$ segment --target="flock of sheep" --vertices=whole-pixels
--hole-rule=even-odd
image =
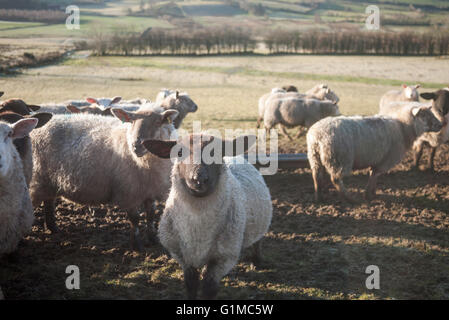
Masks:
[[[244,249],[251,247],[253,263],[259,264],[261,256],[261,240],[271,224],[272,212],[271,195],[260,173],[237,152],[237,145],[244,145],[244,153],[255,141],[255,137],[245,135],[228,142],[205,133],[185,136],[178,139],[176,133],[188,113],[197,111],[198,107],[187,94],[163,89],[153,102],[141,98],[123,102],[120,97],[68,101],[57,104],[30,105],[19,99],[6,100],[0,103],[0,255],[16,251],[20,241],[30,230],[34,220],[33,209],[43,204],[46,227],[52,232],[58,232],[54,214],[56,198],[60,197],[87,206],[117,206],[126,211],[131,227],[130,235],[131,245],[138,250],[143,250],[143,235],[139,227],[139,212],[144,208],[146,221],[146,236],[161,243],[182,266],[188,298],[196,298],[200,289],[204,298],[216,298],[220,281],[236,264]],[[307,129],[308,156],[313,176],[316,200],[320,199],[326,171],[330,176],[331,181],[346,201],[355,201],[345,189],[342,178],[355,169],[371,168],[366,194],[369,200],[375,193],[377,177],[397,164],[413,146],[417,167],[424,145],[431,145],[431,167],[436,148],[449,139],[449,88],[421,94],[422,98],[432,100],[431,104],[419,103],[418,86],[404,86],[398,91],[389,92],[381,98],[379,116],[341,116],[338,107],[339,98],[328,86],[320,84],[301,95],[294,86],[274,89],[259,99],[258,128],[262,122],[267,131],[277,125],[289,137],[284,127],[300,126]],[[193,161],[194,156],[214,149],[221,147],[223,158],[222,163]],[[165,201],[165,208],[156,232],[155,201]],[[174,163],[169,157],[174,152],[179,155]],[[198,270],[203,268],[202,281]]]

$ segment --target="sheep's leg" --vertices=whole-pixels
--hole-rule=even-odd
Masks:
[[[155,226],[155,209],[156,211],[155,202],[152,200],[146,200],[144,204],[145,209],[145,213],[147,228],[148,238],[151,243],[156,243],[157,241],[157,232]]]
[[[283,134],[284,135],[290,140],[292,141],[293,139],[288,133],[285,128],[282,124],[279,124],[279,128]]]
[[[260,239],[260,240],[253,244],[252,247],[252,255],[251,259],[254,265],[256,266],[260,266],[262,261],[262,239]]]
[[[186,288],[187,294],[187,298],[191,300],[193,300],[197,298],[197,294],[199,286],[199,273],[196,268],[188,266],[190,267],[184,267],[184,281]]]
[[[238,256],[230,257],[226,259],[222,259],[210,261],[207,265],[204,274],[202,282],[202,294],[204,299],[215,299],[219,289],[219,285],[222,278],[234,267],[238,260]]]
[[[129,221],[130,221],[131,226],[130,241],[132,249],[138,251],[144,251],[144,249],[140,235],[139,226],[139,215],[137,209],[129,209],[127,212],[127,216]]]
[[[55,209],[55,200],[53,199],[51,200],[45,200],[43,209],[45,217],[45,227],[53,233],[57,233],[60,231],[59,230],[56,224],[56,221],[54,213]]]
[[[376,193],[377,183],[377,179],[380,174],[382,173],[375,169],[373,169],[371,167],[370,174],[370,175],[366,189],[365,195],[365,199],[370,200],[374,197]]]
[[[419,168],[419,162],[421,158],[423,149],[423,143],[419,143],[414,149],[414,153],[413,168],[414,170],[418,170]]]
[[[257,126],[255,127],[260,128],[260,125],[263,120],[263,118],[259,117],[257,119]]]
[[[296,138],[300,138],[302,136],[307,132],[307,127],[304,131],[303,128],[299,127],[299,130],[297,136],[296,134]]]
[[[321,202],[321,183],[322,181],[321,176],[322,174],[321,173],[322,169],[318,167],[314,167],[312,170],[312,175],[314,183],[314,193],[315,201],[319,202],[320,200]]]
[[[437,148],[431,147],[429,159],[428,164],[428,169],[433,172],[434,170],[434,159],[436,151],[436,149]]]
[[[332,182],[335,187],[339,193],[342,198],[347,201],[351,203],[357,203],[357,202],[349,193],[345,187],[342,178],[337,178],[332,176],[331,179]]]

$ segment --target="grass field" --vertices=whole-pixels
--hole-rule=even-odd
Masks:
[[[257,268],[243,259],[223,281],[219,299],[449,299],[449,148],[446,144],[436,155],[436,172],[409,172],[411,162],[410,155],[389,174],[379,178],[378,198],[370,203],[349,205],[340,201],[333,189],[327,194],[322,204],[314,204],[312,181],[309,169],[283,170],[276,175],[265,177],[273,198],[274,213],[272,225],[264,243],[265,263]],[[376,114],[380,97],[385,91],[396,88],[402,83],[421,83],[425,92],[447,85],[449,66],[446,59],[430,58],[303,56],[243,57],[199,57],[195,58],[141,57],[104,57],[74,58],[57,65],[25,70],[22,74],[0,78],[0,91],[6,91],[3,98],[20,97],[33,104],[94,96],[121,96],[125,99],[137,97],[154,98],[160,87],[176,88],[187,91],[200,108],[197,112],[188,116],[182,125],[189,130],[193,120],[202,120],[202,129],[255,128],[258,98],[273,87],[294,84],[303,92],[317,83],[326,82],[340,97],[340,109],[343,114]],[[7,299],[77,299],[81,298],[130,299],[179,299],[184,297],[181,269],[159,245],[147,245],[143,254],[129,251],[127,221],[123,212],[115,209],[111,214],[91,216],[85,208],[62,201],[58,206],[57,223],[64,233],[52,235],[43,229],[43,217],[40,209],[36,210],[37,222],[16,255],[0,261],[0,282]],[[65,290],[65,267],[70,264],[79,265],[81,272],[81,291]],[[365,285],[365,268],[372,263],[380,268],[381,290],[366,290]],[[291,142],[281,136],[280,152],[306,152],[304,138]],[[362,171],[347,180],[350,192],[361,192],[367,180],[366,172]],[[162,212],[164,206],[158,205],[158,213]]]

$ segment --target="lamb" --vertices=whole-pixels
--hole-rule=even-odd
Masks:
[[[379,116],[359,117],[361,116],[326,118],[313,125],[309,130],[307,137],[308,156],[314,182],[315,200],[320,201],[324,172],[328,172],[331,178],[332,183],[343,198],[350,202],[356,202],[349,194],[343,185],[343,178],[348,175],[354,170],[370,168],[370,175],[364,198],[368,200],[375,196],[377,179],[379,175],[386,172],[400,162],[404,155],[412,146],[414,141],[425,132],[437,132],[442,128],[442,124],[433,114],[430,106],[424,106],[418,103],[411,103],[402,107],[397,117]]]
[[[449,89],[442,89],[434,92],[424,93],[419,96],[427,100],[432,100],[432,109],[435,115],[443,124],[443,128],[438,132],[431,132],[423,134],[413,145],[414,157],[413,167],[415,170],[419,168],[419,163],[422,153],[424,145],[428,145],[430,148],[430,155],[428,165],[428,170],[434,171],[434,159],[437,147],[449,140]]]
[[[14,140],[26,137],[29,133],[37,124],[39,120],[32,118],[20,120],[13,124],[9,124],[0,120],[0,155],[1,153],[0,163],[0,255],[12,252],[16,250],[19,242],[26,233],[30,231],[34,219],[34,215],[28,187],[24,178],[22,162],[16,148],[13,143]]]
[[[54,202],[57,197],[61,196],[71,201],[90,206],[107,205],[116,205],[125,210],[131,223],[131,243],[134,249],[143,250],[139,232],[139,216],[137,210],[143,203],[146,209],[148,227],[151,228],[153,223],[153,200],[164,200],[170,185],[169,175],[172,165],[171,161],[158,158],[147,152],[142,142],[148,139],[169,139],[171,135],[176,135],[176,130],[172,123],[178,114],[177,110],[167,110],[149,105],[144,106],[135,113],[116,108],[111,109],[115,118],[90,115],[76,114],[70,117],[55,115],[49,124],[40,130],[32,131],[33,158],[34,170],[30,188],[33,205],[38,206],[43,202],[47,228],[54,232],[58,232],[54,215]]]
[[[174,121],[174,125],[177,130],[180,127],[183,120],[189,112],[193,113],[197,111],[198,107],[195,102],[191,99],[187,93],[180,93],[177,91],[169,95],[161,101],[155,105],[160,105],[163,109],[168,110],[172,109],[178,111],[178,115]]]
[[[289,136],[284,127],[304,126],[308,129],[316,122],[323,118],[331,116],[336,116],[341,115],[337,104],[329,100],[320,101],[320,100],[310,98],[294,97],[287,97],[284,94],[284,97],[279,99],[270,98],[267,102],[264,115],[264,125],[267,132],[277,124],[281,124],[281,131],[291,140],[293,139]]]
[[[199,269],[205,267],[202,283],[202,293],[205,298],[215,298],[218,291],[220,281],[237,263],[243,249],[252,246],[254,264],[260,263],[261,253],[260,242],[270,225],[272,216],[272,206],[270,193],[260,173],[242,157],[221,157],[221,155],[235,156],[239,145],[244,147],[243,153],[250,145],[249,140],[255,141],[255,136],[246,136],[235,139],[231,143],[223,142],[218,138],[202,134],[184,137],[181,141],[180,156],[187,160],[176,159],[172,171],[172,187],[159,226],[159,236],[161,243],[180,264],[184,272],[184,279],[189,299],[196,299],[199,283]],[[170,153],[176,153],[176,141],[163,141],[152,140],[143,142],[149,151],[163,158],[170,158]],[[205,163],[203,153],[211,154],[214,149],[214,162]]]
[[[16,138],[13,142],[17,150],[22,161],[22,165],[24,170],[24,175],[28,187],[32,177],[33,168],[32,153],[31,138],[27,135],[22,138]],[[27,119],[32,117],[30,116],[22,116],[18,114],[8,111],[0,113],[0,120],[11,124],[15,123],[23,119]],[[48,113],[35,113],[32,118],[39,120],[35,128],[35,130],[45,125],[52,118],[52,114]]]
[[[388,114],[389,110],[387,109],[391,108],[390,103],[393,102],[403,101],[404,102],[419,101],[419,94],[417,89],[421,86],[417,84],[413,86],[408,86],[403,84],[400,90],[393,90],[389,91],[382,96],[379,105],[379,114]]]

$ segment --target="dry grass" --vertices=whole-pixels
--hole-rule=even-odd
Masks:
[[[390,173],[379,179],[378,198],[370,203],[350,205],[341,202],[333,189],[326,195],[323,204],[314,204],[312,182],[309,170],[283,171],[265,178],[273,196],[274,214],[272,226],[265,240],[265,264],[259,269],[244,260],[225,279],[218,298],[239,299],[267,298],[289,299],[449,299],[449,149],[447,145],[437,153],[436,173],[410,171],[410,156]],[[343,114],[375,114],[382,92],[397,87],[396,82],[444,82],[449,66],[434,58],[414,58],[330,57],[289,57],[165,58],[93,58],[70,61],[63,64],[29,70],[20,75],[0,79],[0,91],[5,91],[5,98],[20,97],[31,103],[58,101],[73,98],[122,95],[125,99],[137,97],[153,98],[161,87],[185,89],[199,105],[198,113],[189,115],[183,125],[190,129],[192,120],[202,120],[202,128],[255,128],[258,97],[276,85],[293,84],[303,91],[322,81],[324,75],[341,75],[341,79],[327,82],[340,95]],[[137,254],[128,250],[128,226],[124,213],[116,210],[110,215],[92,217],[84,208],[62,201],[58,208],[57,220],[63,234],[52,235],[44,231],[42,212],[37,210],[37,223],[16,256],[3,260],[0,265],[0,283],[7,297],[12,299],[63,298],[152,299],[183,298],[182,272],[174,260],[170,259],[159,245],[147,245],[145,253]],[[75,264],[81,268],[81,291],[65,290],[65,266]],[[378,265],[381,271],[381,289],[370,291],[365,288],[365,267],[371,264]],[[292,143],[283,137],[280,144],[282,152],[305,152],[304,137]],[[366,172],[361,172],[348,179],[347,184],[352,192],[360,192],[366,183]],[[373,84],[368,81],[358,83],[345,76],[385,79],[385,84]],[[295,78],[287,73],[320,70],[308,78]],[[436,69],[441,78],[429,78],[427,70]],[[374,76],[363,69],[370,63],[375,70]],[[421,69],[426,71],[421,78],[415,72]],[[248,73],[248,67],[260,71]],[[281,76],[269,72],[281,70]],[[425,86],[422,91],[433,89]]]

